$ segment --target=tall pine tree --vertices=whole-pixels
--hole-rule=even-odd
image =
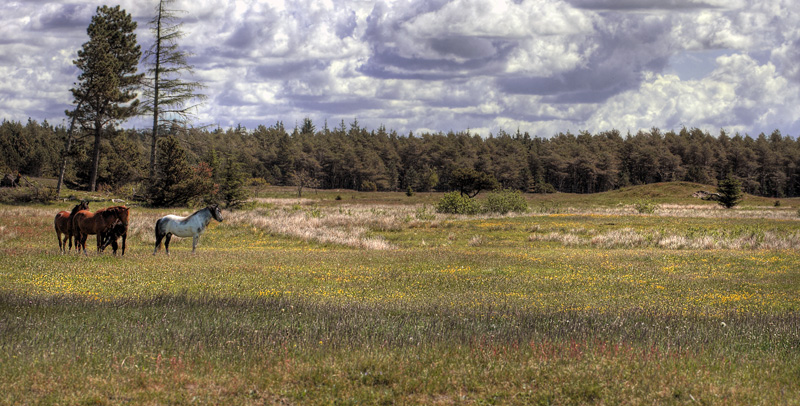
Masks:
[[[738,204],[741,200],[743,195],[741,191],[741,184],[739,180],[729,175],[725,180],[719,181],[717,191],[720,196],[719,200],[719,204],[729,209]]]
[[[78,52],[78,59],[73,62],[82,72],[78,77],[79,81],[71,91],[77,106],[72,112],[67,112],[68,116],[77,120],[84,130],[91,132],[94,136],[94,142],[90,180],[90,190],[95,191],[97,187],[97,175],[100,159],[100,144],[105,128],[128,119],[137,113],[139,103],[136,93],[143,75],[137,73],[138,62],[141,55],[140,47],[137,43],[135,31],[137,23],[132,20],[131,15],[118,7],[103,6],[98,8],[87,30],[90,39],[82,47]]]

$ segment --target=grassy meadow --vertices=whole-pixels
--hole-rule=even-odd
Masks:
[[[636,187],[594,195],[528,195],[529,213],[500,216],[455,216],[435,213],[433,206],[440,194],[362,193],[347,191],[307,191],[297,199],[290,188],[262,190],[247,209],[223,211],[224,223],[212,222],[192,255],[190,239],[173,239],[170,257],[153,253],[155,220],[166,213],[189,215],[193,210],[132,207],[126,256],[94,252],[95,237],[88,238],[89,254],[59,254],[53,226],[54,213],[71,208],[76,202],[21,206],[0,205],[0,405],[222,404],[800,404],[800,199],[748,198],[732,211],[690,196],[703,186],[679,183]],[[113,205],[110,201],[94,201],[91,210]],[[655,211],[640,214],[642,202]]]

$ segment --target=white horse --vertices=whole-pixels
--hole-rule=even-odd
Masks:
[[[175,215],[167,215],[161,218],[156,222],[155,231],[156,241],[153,255],[155,255],[160,247],[162,238],[166,237],[165,242],[165,252],[169,256],[169,245],[172,235],[180,237],[193,237],[192,251],[194,254],[199,238],[200,234],[204,231],[212,218],[220,222],[224,221],[219,208],[217,205],[211,205],[199,210],[187,217],[183,217]]]

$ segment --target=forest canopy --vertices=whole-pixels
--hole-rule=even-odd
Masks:
[[[187,159],[194,165],[204,162],[219,173],[223,165],[234,164],[246,177],[275,185],[301,185],[330,189],[349,189],[373,191],[456,191],[454,178],[466,168],[492,176],[499,187],[538,193],[556,192],[595,193],[627,186],[670,181],[687,181],[715,185],[730,175],[739,181],[744,192],[769,197],[800,197],[800,141],[776,131],[754,137],[722,131],[715,135],[695,128],[664,132],[657,128],[624,135],[616,130],[594,133],[559,133],[548,139],[520,132],[479,135],[467,131],[442,133],[398,134],[381,126],[377,129],[362,128],[357,122],[319,129],[307,118],[302,126],[287,130],[281,122],[249,130],[243,127],[210,129],[173,127],[165,134],[175,137],[187,152]],[[30,176],[55,177],[66,131],[64,127],[29,120],[25,123],[4,120],[0,126],[0,172],[18,172]],[[108,128],[101,147],[103,152],[97,183],[112,189],[147,181],[149,130]],[[66,178],[74,187],[88,187],[91,144],[85,136],[75,147]]]

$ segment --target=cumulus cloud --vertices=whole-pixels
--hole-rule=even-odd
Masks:
[[[625,129],[634,131],[651,126],[653,122],[662,122],[665,128],[687,126],[712,129],[725,129],[731,132],[738,131],[744,133],[756,128],[767,133],[776,128],[795,128],[800,115],[798,87],[790,84],[787,79],[779,75],[772,63],[760,64],[748,55],[736,54],[717,58],[717,68],[705,79],[684,81],[674,75],[651,75],[638,90],[624,93],[614,97],[597,110],[587,122],[592,127]]]
[[[800,130],[796,105],[800,76],[800,8],[794,0],[668,0],[655,2],[643,0],[381,0],[374,2],[343,0],[254,1],[179,0],[185,36],[179,46],[194,54],[195,78],[207,85],[208,102],[199,110],[199,121],[224,126],[270,124],[283,120],[288,127],[310,116],[320,129],[326,120],[331,126],[356,119],[370,129],[382,124],[399,132],[469,130],[481,133],[522,130],[545,137],[563,131],[695,126],[712,131],[723,128],[752,133],[777,129],[795,136]],[[44,0],[35,2],[5,2],[0,7],[0,116],[11,120],[44,119],[59,123],[71,102],[69,91],[78,74],[71,62],[87,37],[85,30],[99,2],[76,0],[66,3]],[[145,49],[153,39],[147,27],[156,2],[124,0],[120,3],[139,24],[138,36]],[[128,125],[146,126],[146,119],[133,120]]]

